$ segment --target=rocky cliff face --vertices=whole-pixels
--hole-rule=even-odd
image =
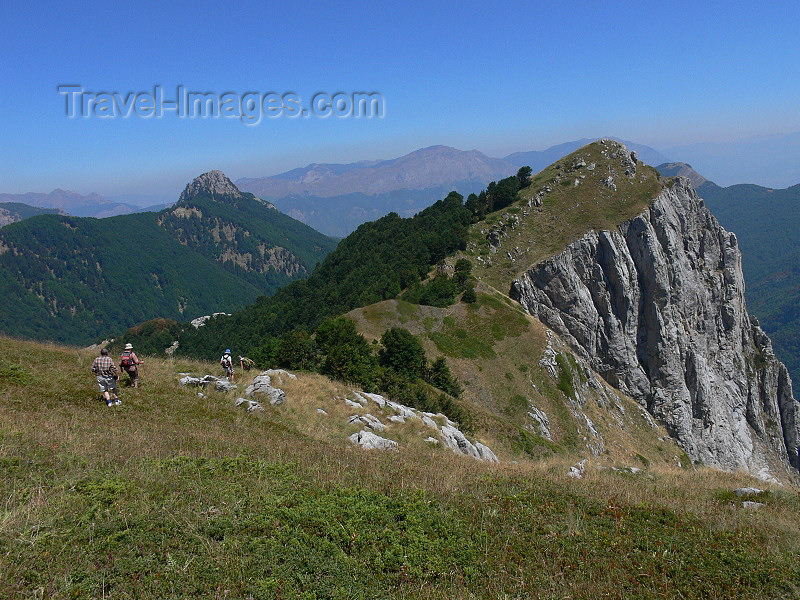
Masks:
[[[692,459],[728,470],[745,469],[765,479],[782,471],[793,473],[799,468],[800,406],[793,396],[791,382],[785,367],[774,355],[769,339],[746,310],[740,252],[735,235],[723,230],[686,179],[678,176],[671,187],[663,189],[648,210],[610,231],[591,231],[558,254],[531,267],[512,283],[511,296],[558,334],[610,383],[637,400],[665,425]]]

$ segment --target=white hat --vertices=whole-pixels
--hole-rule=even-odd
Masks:
[[[131,343],[127,343],[125,346],[125,350],[132,350],[133,348],[132,344]]]

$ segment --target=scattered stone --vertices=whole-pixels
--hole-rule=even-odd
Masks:
[[[586,464],[588,459],[584,459],[572,467],[571,466],[567,476],[577,479],[582,479],[585,472]]]
[[[479,460],[483,460],[491,462],[499,462],[496,456],[490,449],[481,443],[473,444],[466,438],[462,432],[449,423],[442,427],[440,432],[445,445],[453,450],[457,453],[465,454]]]
[[[765,506],[765,504],[757,502],[749,501],[744,501],[742,502],[742,506],[743,508],[752,509],[758,509],[764,506]]]
[[[755,495],[759,495],[765,493],[765,491],[758,488],[752,487],[746,487],[744,488],[738,488],[732,491],[734,494],[739,497]]]
[[[286,396],[284,391],[270,385],[271,380],[269,375],[263,374],[255,377],[252,384],[248,386],[245,392],[246,396],[251,396],[255,394],[262,394],[268,396],[270,404],[273,406],[279,405],[285,402]]]
[[[528,416],[534,421],[538,428],[538,434],[549,440],[552,440],[549,419],[544,411],[541,410],[529,403],[529,407]]]
[[[355,401],[345,398],[345,403],[349,406],[356,408],[363,408],[363,405]]]
[[[297,379],[296,375],[282,369],[268,369],[270,370],[263,371],[260,375],[264,375],[277,378],[278,385],[284,385],[283,377],[285,377],[291,380],[295,380]]]
[[[362,430],[349,436],[350,441],[355,444],[360,446],[365,449],[398,450],[398,442],[384,438],[366,430]]]
[[[364,415],[352,415],[348,420],[348,424],[360,423],[373,430],[378,431],[383,431],[385,427],[381,421],[376,417],[368,413]]]
[[[233,391],[231,390],[237,389],[237,385],[231,383],[226,379],[219,379],[214,382],[215,388],[217,391],[226,392]]]
[[[321,408],[317,408],[316,411],[316,412],[324,415],[328,415],[328,412]]]
[[[198,392],[197,394],[199,398],[206,399],[207,397],[207,396],[201,392]]]
[[[235,401],[234,406],[237,407],[241,407],[246,408],[247,412],[251,412],[264,411],[263,406],[259,403],[255,401],[240,397]]]
[[[437,424],[430,416],[423,414],[422,419],[423,423],[427,426],[434,429],[438,429],[438,425]]]
[[[424,440],[427,442],[432,444],[437,445],[440,443],[439,440],[431,436],[429,436]]]

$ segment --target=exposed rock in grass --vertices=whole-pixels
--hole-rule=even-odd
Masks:
[[[246,388],[245,395],[251,396],[258,394],[268,396],[270,405],[274,406],[282,404],[286,401],[286,396],[284,391],[271,385],[271,377],[266,374],[262,374],[255,377],[252,384]]]
[[[366,449],[397,450],[398,448],[398,443],[392,440],[386,439],[366,430],[362,430],[349,436],[350,441]]]
[[[575,465],[570,467],[570,471],[566,474],[570,477],[578,479],[582,479],[584,474],[587,460],[585,459]]]
[[[384,431],[384,424],[376,417],[368,413],[363,415],[352,415],[348,420],[348,424],[360,423],[369,428],[375,431]]]

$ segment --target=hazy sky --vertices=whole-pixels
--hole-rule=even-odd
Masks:
[[[163,193],[170,202],[194,176],[217,167],[233,178],[269,175],[313,162],[338,162],[395,157],[427,145],[444,144],[498,156],[586,137],[611,135],[661,148],[798,131],[800,127],[800,13],[797,2],[569,2],[504,4],[488,2],[329,3],[261,2],[0,3],[0,58],[3,64],[0,103],[0,191],[16,193],[67,188],[84,194]],[[69,119],[63,85],[82,86],[82,101],[100,92],[117,93],[122,100],[161,85],[166,100],[175,100],[180,85],[186,92],[292,94],[304,108],[316,93],[379,92],[384,99],[385,116],[373,119],[282,115],[248,126],[239,118],[180,118],[167,110],[162,117],[116,116],[101,119],[102,111]]]

